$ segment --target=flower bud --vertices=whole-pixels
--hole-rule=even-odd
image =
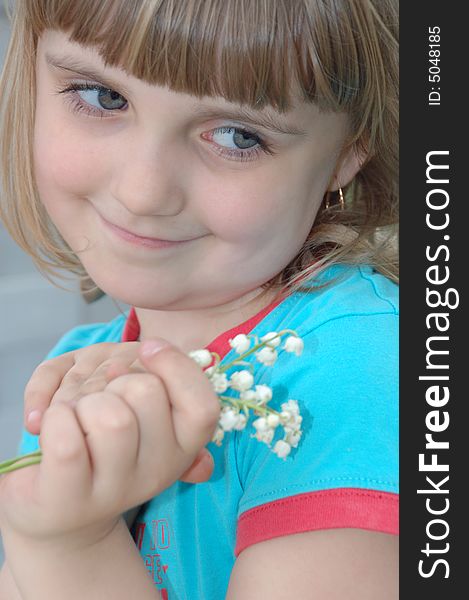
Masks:
[[[274,414],[269,414],[267,417],[267,425],[272,428],[276,428],[280,423],[280,419],[278,415]]]
[[[224,408],[220,414],[219,423],[220,427],[225,431],[229,431],[233,430],[236,426],[238,422],[239,413],[234,410],[235,409],[229,408]]]
[[[219,427],[218,426],[213,436],[211,441],[217,445],[217,446],[221,446],[221,442],[223,441],[224,435],[224,430]]]
[[[264,431],[259,431],[259,429],[253,437],[257,439],[259,441],[267,444],[268,446],[271,443],[274,435],[274,430],[269,428]]]
[[[213,359],[212,355],[209,350],[205,349],[199,349],[201,350],[196,350],[188,353],[189,357],[193,359],[199,366],[203,368],[207,367],[211,364]]]
[[[254,402],[258,399],[256,391],[250,389],[246,391],[242,391],[240,394],[240,399],[244,402]]]
[[[283,349],[288,352],[293,353],[297,356],[300,356],[304,348],[304,344],[301,338],[294,336],[289,336],[286,340]]]
[[[228,389],[229,385],[227,378],[226,373],[220,373],[214,372],[209,378],[212,384],[213,388],[216,393],[224,393]]]
[[[274,446],[273,451],[280,458],[285,458],[289,455],[291,450],[291,446],[286,442],[282,440],[278,440]]]
[[[260,338],[261,342],[267,343],[272,347],[276,347],[280,345],[281,341],[281,339],[277,332],[270,332]]]
[[[230,378],[231,388],[241,392],[249,390],[252,386],[254,382],[253,375],[249,371],[245,370],[241,370],[233,373]]]
[[[256,352],[257,360],[266,366],[272,366],[276,361],[278,356],[276,350],[268,347],[263,347],[260,351]]]
[[[252,422],[252,424],[254,428],[258,431],[265,431],[270,428],[267,424],[267,422],[266,418],[262,417],[259,418]]]
[[[234,428],[236,430],[241,430],[245,428],[247,423],[247,419],[245,415],[243,414],[239,414],[237,423]]]
[[[285,436],[285,441],[293,447],[297,447],[301,437],[302,433],[300,430],[295,431],[287,432]]]
[[[255,386],[255,391],[256,397],[259,402],[264,404],[268,402],[272,399],[272,389],[268,386],[264,384],[260,384]]]
[[[234,338],[229,340],[229,345],[234,349],[236,353],[241,354],[245,352],[250,348],[251,342],[247,335],[241,334],[237,334]]]

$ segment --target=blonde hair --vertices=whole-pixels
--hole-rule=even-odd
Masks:
[[[320,110],[348,113],[351,133],[344,150],[354,148],[366,160],[352,182],[344,188],[345,204],[343,211],[334,192],[320,208],[313,227],[301,251],[282,272],[265,286],[291,290],[300,288],[303,279],[334,263],[368,264],[397,282],[398,264],[396,238],[398,213],[398,64],[397,38],[398,14],[397,0],[103,0],[17,0],[12,11],[12,34],[0,85],[0,183],[1,187],[0,216],[10,234],[33,259],[46,278],[64,271],[78,275],[89,301],[102,295],[50,220],[39,198],[34,180],[32,150],[35,98],[35,63],[38,38],[46,28],[66,31],[72,41],[97,48],[106,65],[120,67],[142,80],[196,96],[221,96],[229,101],[249,105],[258,110],[269,105],[282,114],[291,108],[298,90],[303,101],[317,104]]]

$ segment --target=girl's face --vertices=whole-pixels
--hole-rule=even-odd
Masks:
[[[119,69],[106,67],[96,51],[70,42],[65,33],[46,31],[39,41],[37,60],[37,99],[34,146],[35,175],[40,197],[56,227],[77,255],[96,284],[111,296],[129,304],[150,309],[190,309],[219,306],[248,295],[279,272],[295,257],[306,239],[328,186],[345,185],[359,168],[353,154],[347,157],[338,171],[336,162],[347,133],[346,115],[322,114],[312,104],[300,104],[286,116],[271,110],[249,111],[250,116],[233,113],[242,108],[221,98],[197,98],[143,82]],[[280,132],[263,122],[271,115],[286,132]]]

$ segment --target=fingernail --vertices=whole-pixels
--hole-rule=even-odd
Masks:
[[[41,423],[40,422],[42,417],[42,412],[38,410],[32,410],[27,416],[27,424],[30,426]]]
[[[207,466],[213,464],[213,458],[210,452],[206,451],[200,454],[195,464],[200,465],[198,464],[203,464]]]
[[[153,339],[142,341],[141,352],[144,357],[151,357],[153,356],[163,349],[168,347],[171,345],[166,340],[159,338],[153,338]]]

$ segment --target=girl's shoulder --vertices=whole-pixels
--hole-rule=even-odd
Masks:
[[[282,402],[292,399],[297,400],[303,419],[301,441],[283,462],[269,448],[242,432],[237,435],[236,455],[233,461],[241,481],[242,496],[239,502],[238,551],[253,542],[253,531],[275,529],[281,515],[287,512],[296,532],[337,527],[351,527],[397,533],[399,411],[398,402],[398,286],[368,267],[334,267],[323,274],[323,280],[331,277],[332,285],[306,293],[293,294],[269,314],[266,321],[257,325],[257,335],[286,328],[294,329],[304,340],[304,350],[300,357],[282,351],[273,367],[256,367],[257,383],[268,385],[273,391],[272,408],[280,411]]]
[[[104,322],[80,325],[71,329],[61,337],[55,346],[50,351],[46,357],[46,360],[77,349],[102,342],[121,342],[123,330],[127,319],[127,314],[121,314],[108,322]]]
[[[344,332],[350,327],[379,327],[382,322],[391,323],[393,329],[397,331],[399,308],[399,286],[369,266],[333,265],[311,280],[304,283],[303,290],[292,294],[275,307],[256,327],[260,335],[264,331],[273,331],[287,328],[296,330],[299,335],[304,336],[324,328],[337,328]]]
[[[292,301],[308,307],[314,307],[315,314],[322,320],[326,318],[356,315],[388,313],[397,315],[399,311],[399,286],[369,266],[365,265],[359,266],[333,265],[305,284],[308,291],[293,294]]]

